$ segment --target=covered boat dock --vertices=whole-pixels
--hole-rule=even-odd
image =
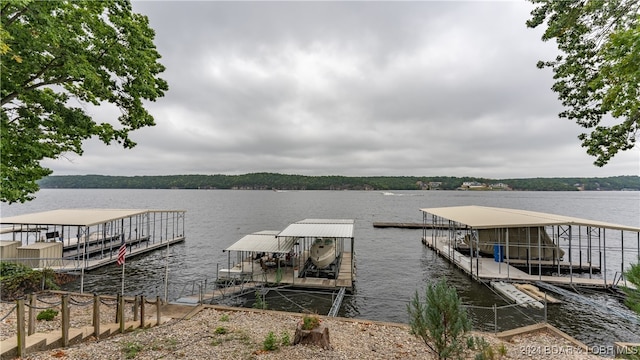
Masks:
[[[522,210],[479,206],[456,206],[458,207],[422,208],[424,226],[422,241],[427,245],[475,279],[481,281],[544,282],[559,285],[599,288],[611,288],[619,285],[634,287],[624,279],[624,274],[632,264],[637,264],[640,258],[640,228],[636,227],[545,213]]]
[[[185,210],[115,209],[60,209],[48,211],[0,218],[1,229],[0,254],[3,261],[18,262],[33,268],[48,268],[58,271],[81,271],[94,269],[116,262],[118,250],[123,242],[127,245],[126,257],[136,256],[151,251],[167,247],[185,240]]]
[[[228,261],[225,268],[217,270],[218,282],[237,283],[252,283],[286,285],[303,288],[333,289],[346,288],[351,292],[355,278],[355,260],[352,255],[354,247],[354,219],[305,219],[289,225],[283,231],[268,230],[256,232],[245,236],[223,251],[228,253]],[[311,250],[314,243],[321,239],[334,239],[336,245],[331,248],[330,264],[322,268],[317,268],[310,262]]]

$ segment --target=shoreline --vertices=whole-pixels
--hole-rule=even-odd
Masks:
[[[343,359],[433,359],[422,340],[410,334],[408,324],[382,322],[359,319],[319,316],[321,323],[329,329],[333,351],[307,345],[281,346],[276,351],[262,351],[263,343],[271,331],[278,340],[285,334],[292,341],[298,324],[305,314],[212,305],[176,308],[173,312],[165,311],[162,316],[173,318],[162,325],[115,335],[99,340],[93,339],[68,347],[26,354],[25,359],[111,359],[133,358],[138,359],[176,358],[191,359],[213,358],[222,359]],[[546,328],[540,328],[531,332],[513,335],[508,341],[501,338],[495,334],[471,331],[471,335],[483,337],[492,347],[496,359],[554,359],[560,357],[568,359],[596,359],[600,357],[580,347],[579,343]],[[72,327],[91,325],[91,306],[71,305]],[[10,334],[15,335],[15,311],[13,316],[6,317],[0,324],[0,333],[3,339]],[[37,321],[38,331],[56,331],[57,316],[53,322]],[[101,324],[114,316],[114,310],[109,306],[101,304]],[[3,302],[0,306],[0,314],[5,315],[12,305]],[[467,351],[464,358],[473,359],[478,351]],[[127,306],[126,319],[132,319],[131,306]],[[507,350],[503,356],[498,352],[501,347]],[[45,302],[56,296],[49,295]]]

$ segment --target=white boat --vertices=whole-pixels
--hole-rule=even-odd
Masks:
[[[310,250],[310,257],[312,262],[318,269],[322,269],[327,267],[335,260],[336,256],[336,238],[326,237],[324,238],[316,238]]]

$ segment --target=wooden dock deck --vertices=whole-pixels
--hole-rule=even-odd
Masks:
[[[474,257],[473,259],[451,248],[448,238],[439,238],[423,237],[422,242],[439,253],[444,258],[448,260],[473,278],[479,281],[504,281],[534,283],[538,281],[564,286],[576,286],[605,289],[613,287],[615,285],[611,279],[606,280],[601,278],[590,278],[574,276],[563,276],[531,275],[513,266],[509,265],[505,262],[496,262],[493,258],[481,257]]]

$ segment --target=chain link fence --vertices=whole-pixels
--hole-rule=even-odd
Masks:
[[[467,311],[474,330],[486,332],[499,332],[547,321],[547,304],[543,301],[530,303],[484,306],[463,304],[463,308]],[[189,296],[199,303],[210,304],[222,303],[226,305],[251,307],[253,303],[254,292],[263,289],[258,287],[253,291],[243,291],[241,284],[234,284],[232,289],[229,284],[216,283],[215,279],[205,279],[170,285],[169,301]],[[332,307],[337,292],[270,287],[265,287],[261,294],[269,305],[269,309],[296,312],[302,311],[313,312],[326,315]],[[383,313],[369,320],[400,322],[408,322],[408,315],[406,311],[409,300],[366,296],[362,296],[355,294],[345,294],[342,309],[338,312],[338,316],[353,317],[357,318],[361,316],[357,308],[366,302],[366,307],[384,309],[388,312],[394,312],[393,319],[387,319]],[[214,299],[210,296],[217,290],[218,299]],[[229,290],[224,294],[224,288]]]
[[[543,322],[547,322],[547,310],[546,303],[542,302],[533,302],[522,304],[510,304],[508,305],[487,307],[468,305],[463,305],[472,321],[474,330],[489,332],[499,332]],[[542,307],[538,307],[537,304],[542,304]]]

